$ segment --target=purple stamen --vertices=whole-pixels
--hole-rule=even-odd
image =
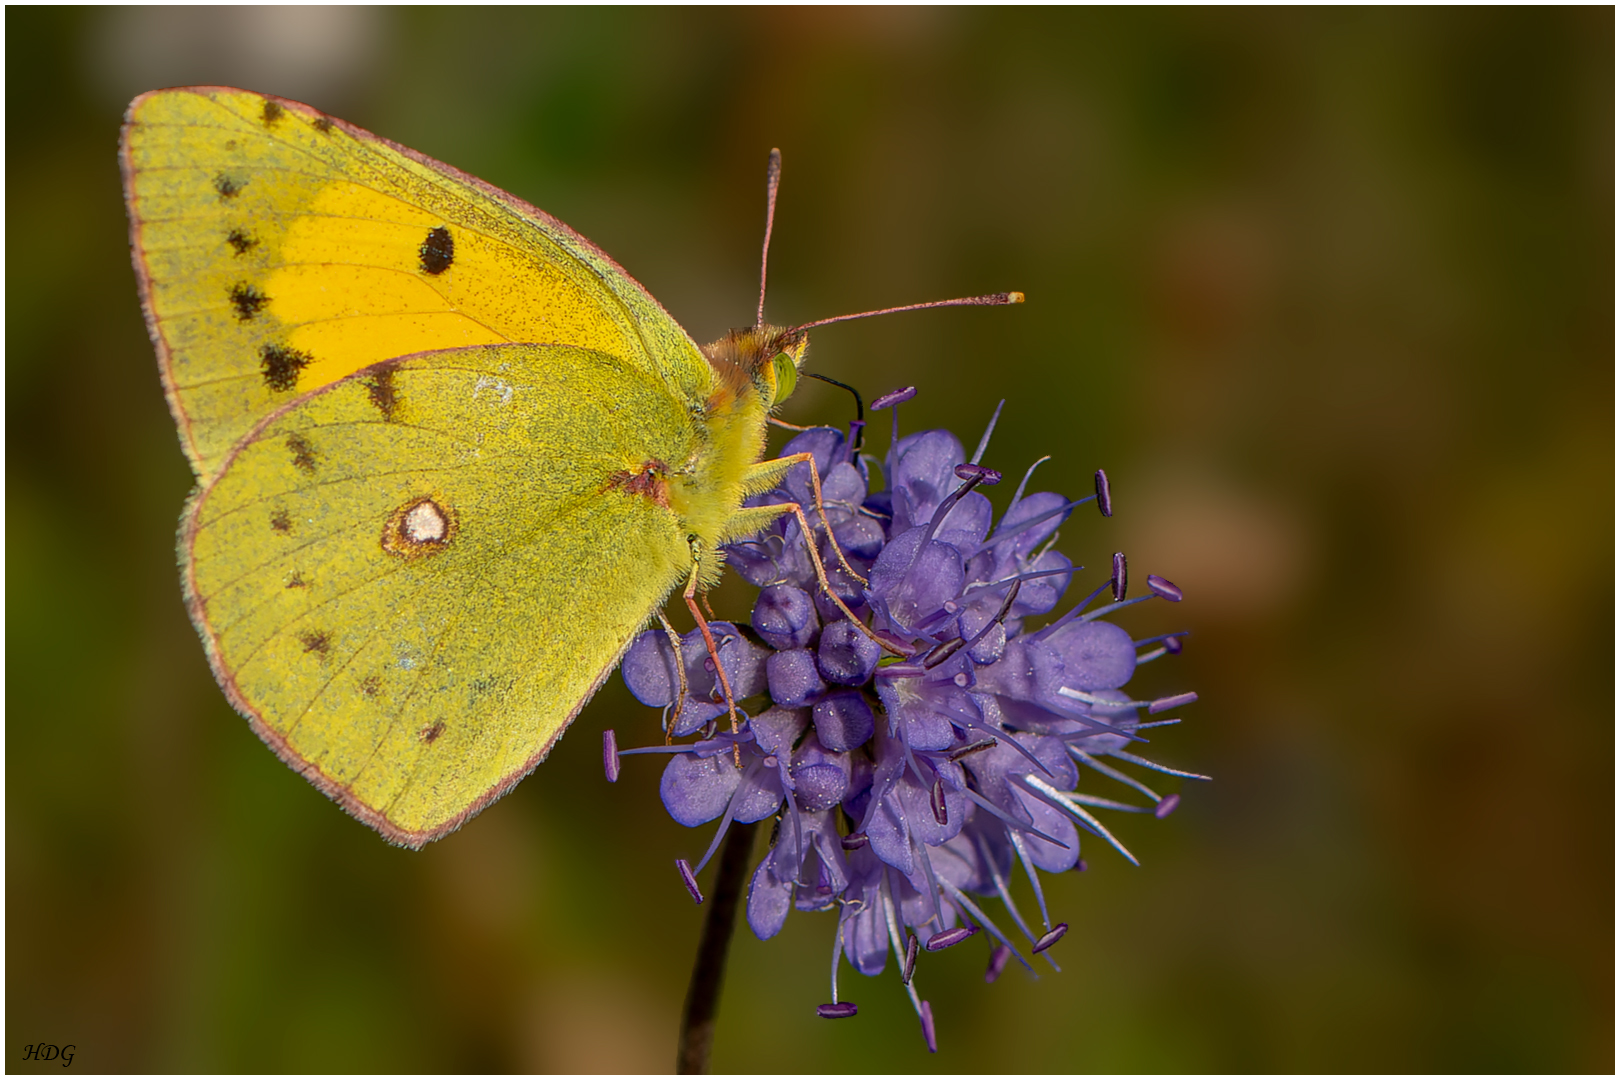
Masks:
[[[1053,945],[1068,932],[1068,923],[1059,923],[1037,941],[1032,948],[1033,953],[1042,953]]]
[[[942,826],[948,825],[948,809],[945,799],[945,794],[942,779],[936,777],[931,790],[931,807],[936,821]]]
[[[603,735],[603,761],[605,774],[609,783],[616,782],[620,774],[620,764],[616,742],[616,737],[613,729],[605,729]]]
[[[1082,858],[1077,860],[1076,864],[1073,869],[1077,872],[1086,872],[1089,868],[1088,863]]]
[[[925,948],[929,951],[939,951],[959,943],[974,935],[978,928],[974,926],[961,926],[932,935],[925,944]]]
[[[973,465],[958,465],[954,472],[964,482],[943,499],[936,508],[923,535],[923,539],[912,559],[912,566],[921,555],[924,545],[935,536],[940,526],[964,495],[981,483],[999,483],[1001,474],[995,470]]]
[[[1148,714],[1154,714],[1195,702],[1198,696],[1194,691],[1169,697],[1157,699],[1148,703]]]
[[[1112,516],[1111,496],[1108,478],[1103,469],[1098,469],[1095,474],[1094,480],[1098,507],[1102,515],[1106,518]]]
[[[1068,847],[1064,842],[1036,829],[1033,825],[1022,823],[978,793],[969,788],[964,793],[970,800],[1014,829],[1029,833],[1059,847]]]
[[[1117,602],[1124,600],[1127,592],[1127,562],[1124,553],[1118,551],[1113,555],[1111,583],[1113,599]]]
[[[913,977],[919,952],[919,943],[915,934],[909,934],[901,973],[903,984],[909,986]]]
[[[934,1021],[930,1003],[925,1000],[920,1002],[919,1015],[926,1043],[930,1053],[937,1053],[937,1047]]]
[[[992,951],[988,967],[985,974],[985,983],[994,983],[1002,972],[1012,954],[1012,950],[1004,944],[997,943]]]
[[[916,396],[918,390],[913,385],[894,390],[875,399],[871,404],[872,410],[881,410],[910,400]]]
[[[684,884],[696,903],[701,905],[704,899],[690,865],[686,859],[676,859],[676,866]]]
[[[1002,517],[1002,524],[998,524],[995,532],[976,548],[971,550],[970,555],[989,549],[997,544],[1015,537],[1039,524],[1054,517],[1065,515],[1086,501],[1090,501],[1093,497],[1089,496],[1082,499],[1072,501],[1038,516],[1017,522],[1010,532],[1003,534],[1002,529],[1008,516],[1005,512]]]
[[[970,461],[975,466],[982,459],[1005,404],[1004,398],[998,404],[986,428]]]
[[[1171,768],[1127,752],[1121,749],[1105,751],[1111,756],[1167,775],[1204,781],[1213,779],[1208,776]]]
[[[1154,816],[1158,819],[1162,819],[1170,815],[1178,807],[1180,800],[1179,794],[1170,794],[1159,801],[1154,810]]]
[[[851,851],[866,847],[869,842],[867,834],[863,832],[851,832],[840,839],[841,846],[844,850]]]
[[[1178,602],[1182,600],[1184,595],[1181,589],[1172,582],[1158,575],[1150,574],[1147,578],[1147,584],[1151,591],[1157,595],[1172,602]]]
[[[857,1016],[858,1008],[855,1003],[847,1002],[834,1003],[817,1005],[816,1012],[819,1017],[825,1019],[839,1019]]]
[[[1180,637],[1172,635],[1164,638],[1164,647],[1167,652],[1173,655],[1179,655],[1183,650],[1183,644]]]
[[[1084,610],[1108,586],[1106,582],[1094,590],[1082,601],[1059,618],[1033,635],[1034,639],[1038,641],[1046,639],[1079,616]]]
[[[990,486],[998,484],[1002,478],[1002,474],[997,470],[975,464],[960,464],[955,467],[954,472],[959,479],[966,481],[972,481]]]

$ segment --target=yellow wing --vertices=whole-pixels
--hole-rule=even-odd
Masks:
[[[191,504],[181,532],[189,603],[221,686],[282,758],[390,840],[415,847],[441,836],[505,792],[533,768],[612,669],[650,612],[692,567],[685,531],[652,482],[647,463],[687,460],[698,437],[681,402],[646,372],[612,354],[575,348],[506,345],[439,352],[377,365],[291,402],[246,436]]]
[[[468,175],[296,102],[230,88],[198,87],[152,91],[130,104],[123,131],[121,153],[135,267],[172,410],[198,477],[210,479],[231,447],[265,416],[299,396],[382,360],[438,349],[503,342],[572,344],[612,356],[660,380],[676,396],[699,403],[707,398],[713,373],[690,338],[639,285],[597,248],[545,213]]]

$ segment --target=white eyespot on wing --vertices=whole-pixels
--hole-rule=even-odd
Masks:
[[[405,514],[401,531],[407,541],[414,544],[442,543],[448,534],[449,528],[448,521],[435,503],[431,501],[423,501],[414,506]]]
[[[473,388],[473,399],[477,401],[484,390],[492,391],[492,397],[502,406],[509,405],[514,394],[514,387],[502,380],[485,375],[479,377]]]

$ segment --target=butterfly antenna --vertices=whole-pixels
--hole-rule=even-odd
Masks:
[[[1022,292],[1004,292],[996,294],[906,305],[823,319],[793,327],[790,332],[796,334],[806,330],[831,324],[882,315],[925,309],[959,306],[997,306],[1023,303],[1025,298]]]
[[[774,148],[770,151],[767,173],[767,217],[762,250],[759,299],[755,327],[764,326],[764,314],[768,257],[781,171],[781,154],[779,149]]]

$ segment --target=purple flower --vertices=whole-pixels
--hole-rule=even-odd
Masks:
[[[821,590],[797,520],[785,515],[757,537],[728,547],[730,565],[760,590],[749,625],[709,624],[739,712],[735,732],[701,633],[692,631],[672,644],[669,630],[649,630],[634,642],[621,668],[632,694],[664,712],[670,744],[618,751],[610,731],[603,747],[611,780],[624,754],[668,754],[659,792],[670,815],[685,825],[720,823],[696,870],[678,861],[690,889],[732,823],[775,818],[772,846],[753,872],[745,909],[749,927],[763,940],[778,933],[793,909],[839,911],[829,1018],[856,1015],[837,995],[838,953],[863,975],[881,974],[891,951],[931,1051],[936,1044],[933,1011],[914,985],[919,957],[981,937],[988,945],[987,982],[1013,958],[1029,970],[1038,955],[1057,968],[1051,949],[1069,928],[1050,919],[1039,875],[1080,868],[1082,838],[1094,836],[1136,862],[1095,811],[1168,815],[1181,796],[1162,796],[1121,765],[1178,778],[1207,779],[1142,757],[1149,728],[1180,722],[1149,717],[1195,700],[1193,693],[1141,702],[1124,690],[1138,665],[1182,651],[1185,630],[1140,641],[1102,617],[1145,600],[1180,601],[1182,591],[1161,576],[1147,575],[1147,594],[1129,599],[1123,554],[1085,599],[1053,617],[1077,569],[1052,547],[1057,530],[1079,504],[1098,498],[1105,517],[1113,510],[1107,477],[1096,472],[1096,495],[1074,501],[1052,492],[1028,492],[1032,465],[998,519],[982,490],[1001,475],[978,464],[990,439],[988,430],[971,459],[948,431],[927,431],[899,438],[897,418],[879,492],[868,490],[875,464],[836,429],[812,428],[791,441],[784,453],[809,452],[819,469],[829,531],[811,511],[813,537],[833,590],[863,622],[854,624]],[[798,465],[753,506],[792,501],[814,507],[808,466]],[[1117,800],[1080,790],[1082,777],[1116,782],[1147,802]],[[1013,873],[1028,877],[1038,911],[1027,919],[1010,896]],[[994,897],[1006,914],[991,918],[985,899]]]

